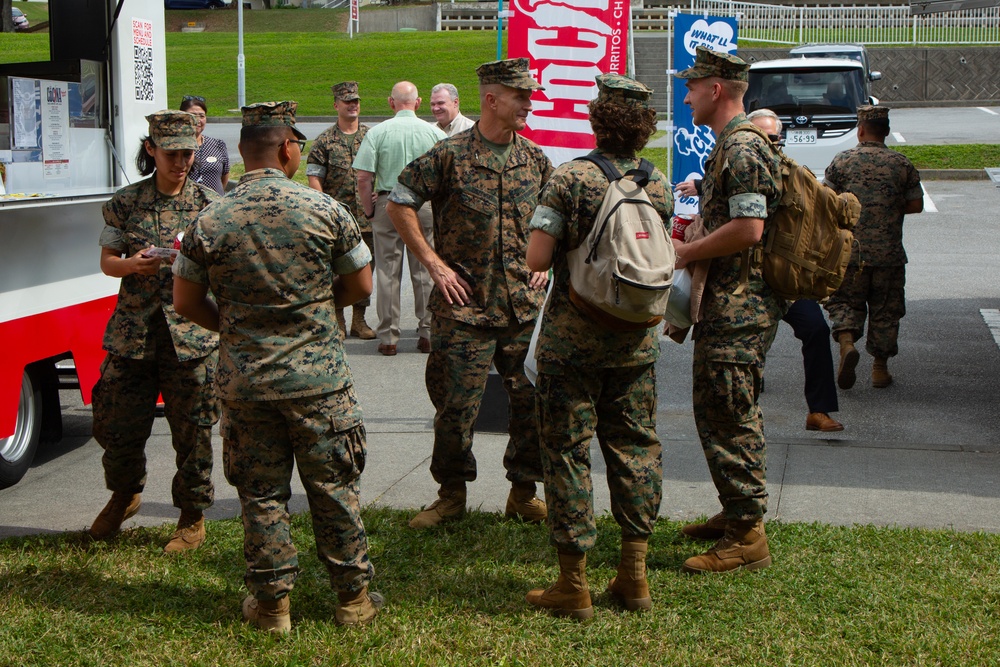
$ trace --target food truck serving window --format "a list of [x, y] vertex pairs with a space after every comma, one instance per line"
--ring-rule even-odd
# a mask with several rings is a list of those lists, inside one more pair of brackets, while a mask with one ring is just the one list
[[78, 80], [70, 81], [32, 72], [29, 64], [25, 64], [26, 75], [19, 75], [16, 65], [5, 65], [0, 76], [0, 161], [3, 167], [4, 200], [41, 198], [101, 192], [113, 187], [112, 153], [110, 145], [102, 63], [84, 60], [79, 62]]

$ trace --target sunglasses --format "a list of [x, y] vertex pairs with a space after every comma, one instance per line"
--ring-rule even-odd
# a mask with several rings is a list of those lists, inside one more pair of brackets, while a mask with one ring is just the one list
[[185, 95], [182, 99], [182, 103], [191, 101], [201, 104], [199, 105], [204, 105], [206, 102], [205, 98], [201, 96]]

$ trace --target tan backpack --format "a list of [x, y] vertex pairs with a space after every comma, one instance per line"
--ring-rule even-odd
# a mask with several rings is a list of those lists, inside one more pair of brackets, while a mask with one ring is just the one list
[[[837, 192], [819, 182], [811, 171], [778, 151], [780, 162], [780, 200], [777, 208], [766, 220], [762, 243], [762, 257], [756, 255], [752, 260], [762, 262], [763, 278], [778, 296], [791, 301], [802, 299], [824, 300], [839, 288], [845, 276], [855, 240], [851, 231], [860, 217], [861, 206], [854, 194]], [[750, 250], [744, 251], [740, 292], [746, 283], [751, 257]], [[766, 134], [755, 126], [740, 126], [736, 131], [753, 131], [770, 143]], [[721, 177], [721, 164], [715, 176]]]
[[669, 232], [644, 189], [653, 170], [653, 165], [643, 158], [637, 168], [622, 175], [610, 160], [599, 154], [591, 154], [577, 159], [589, 161], [599, 166], [609, 182], [603, 201], [590, 231], [579, 247], [567, 253], [570, 276], [570, 299], [592, 318], [610, 329], [622, 331], [649, 328], [659, 323], [665, 310], [672, 281], [675, 255]]

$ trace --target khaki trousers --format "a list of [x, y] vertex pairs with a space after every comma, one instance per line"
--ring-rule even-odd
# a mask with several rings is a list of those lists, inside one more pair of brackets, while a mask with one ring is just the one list
[[[406, 253], [414, 296], [415, 315], [418, 320], [418, 336], [430, 338], [430, 314], [427, 305], [434, 284], [427, 270], [413, 254], [405, 249], [405, 245], [386, 212], [387, 193], [380, 193], [376, 202], [372, 222], [375, 250], [376, 309], [378, 320], [376, 331], [380, 344], [396, 345], [400, 337], [400, 295], [404, 250]], [[429, 201], [418, 210], [418, 217], [424, 237], [433, 248], [433, 218]]]

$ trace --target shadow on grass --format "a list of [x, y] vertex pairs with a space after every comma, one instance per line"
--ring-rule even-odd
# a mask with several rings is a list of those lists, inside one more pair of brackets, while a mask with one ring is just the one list
[[[161, 554], [173, 526], [129, 529], [108, 542], [95, 542], [85, 533], [42, 534], [0, 541], [0, 557], [6, 564], [0, 590], [27, 605], [88, 615], [152, 616], [167, 611], [206, 624], [238, 620], [239, 603], [246, 593], [243, 584], [242, 526], [238, 518], [207, 522], [208, 539], [201, 549], [175, 557]], [[547, 527], [511, 520], [497, 513], [469, 512], [464, 520], [421, 531], [408, 529], [409, 512], [369, 507], [363, 513], [369, 538], [369, 553], [377, 574], [372, 588], [385, 594], [389, 605], [434, 607], [435, 613], [536, 614], [523, 600], [528, 589], [553, 584], [558, 572], [554, 547], [549, 546]], [[336, 601], [325, 570], [316, 559], [314, 538], [309, 514], [292, 515], [292, 535], [299, 552], [300, 572], [292, 595], [293, 615], [321, 620], [332, 619]], [[587, 556], [595, 605], [614, 607], [603, 591], [618, 562], [619, 529], [609, 516], [598, 520], [598, 544]], [[650, 541], [649, 571], [653, 581], [660, 571], [676, 571], [685, 558], [703, 547], [681, 538], [675, 528], [664, 523]]]

